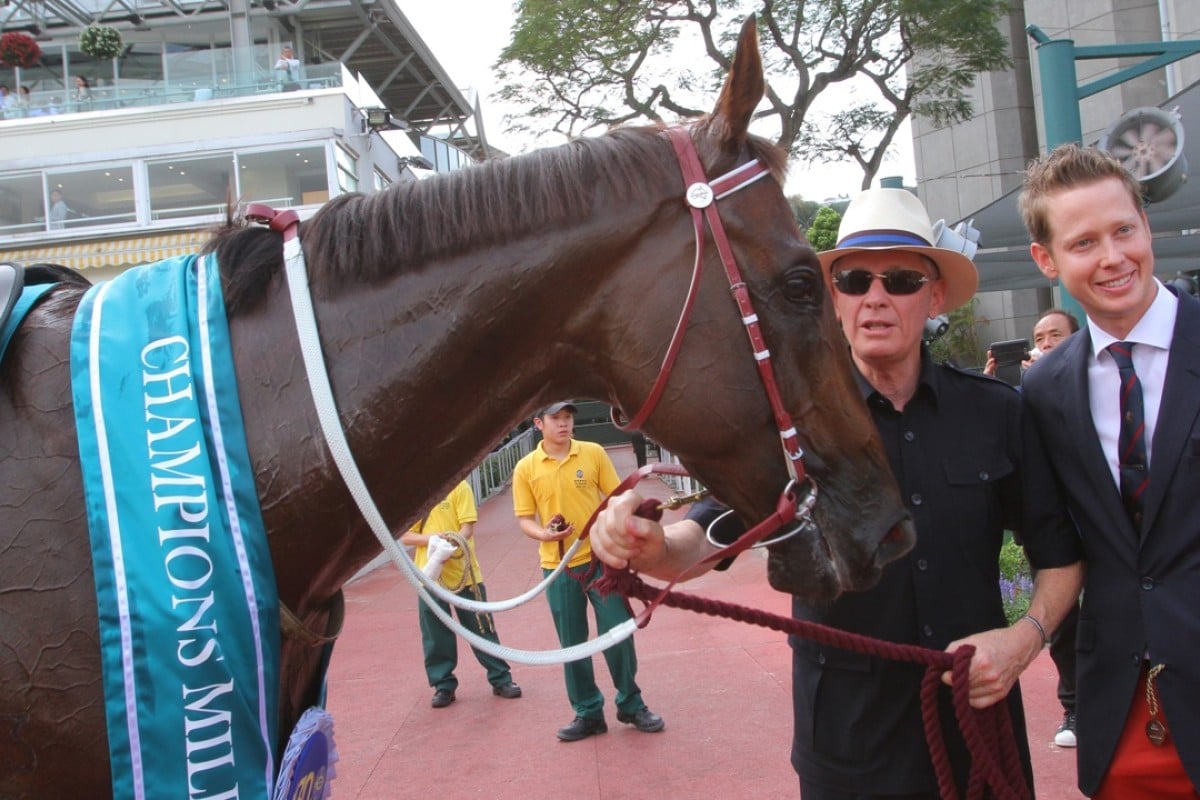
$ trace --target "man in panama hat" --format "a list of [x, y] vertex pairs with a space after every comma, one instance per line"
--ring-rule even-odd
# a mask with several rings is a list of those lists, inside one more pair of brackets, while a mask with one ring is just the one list
[[[1006, 624], [999, 586], [998, 559], [1005, 529], [1020, 528], [1018, 394], [1003, 382], [933, 362], [922, 340], [925, 321], [969, 302], [979, 284], [976, 268], [961, 252], [938, 246], [938, 238], [920, 201], [905, 189], [882, 188], [866, 190], [851, 200], [840, 225], [837, 247], [817, 255], [829, 283], [830, 298], [849, 345], [857, 380], [918, 533], [914, 550], [886, 568], [877, 587], [818, 605], [793, 597], [794, 616], [884, 640], [933, 648], [952, 648], [957, 639]], [[794, 730], [792, 758], [804, 800], [883, 798], [934, 800], [941, 795], [925, 739], [919, 696], [923, 667], [864, 655], [792, 637]], [[721, 509], [716, 503], [699, 503], [685, 520], [665, 527], [630, 517], [641, 499], [631, 492], [613, 500], [594, 525], [591, 538], [596, 556], [617, 567], [636, 559], [642, 572], [667, 579], [704, 553], [704, 530]], [[941, 721], [959, 794], [965, 794], [970, 761], [951, 707], [948, 687], [940, 689]], [[1023, 775], [1032, 793], [1032, 775], [1020, 695], [1015, 689], [1008, 699]], [[1043, 637], [1035, 619], [1017, 622], [1031, 650], [1043, 646]], [[643, 554], [665, 553], [658, 563], [647, 565]], [[996, 685], [980, 680], [981, 694]], [[997, 691], [989, 704], [1005, 696]]]

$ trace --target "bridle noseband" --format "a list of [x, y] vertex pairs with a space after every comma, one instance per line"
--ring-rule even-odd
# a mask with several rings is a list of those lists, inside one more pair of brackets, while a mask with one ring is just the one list
[[[721, 542], [713, 530], [729, 512], [716, 520], [708, 529], [709, 542], [719, 547], [736, 548], [722, 552], [722, 557], [728, 557], [748, 547], [775, 544], [816, 526], [811, 514], [818, 492], [816, 483], [806, 472], [797, 431], [782, 401], [771, 360], [747, 286], [742, 277], [716, 206], [717, 201], [771, 174], [768, 167], [759, 159], [748, 162], [711, 181], [707, 181], [688, 128], [675, 127], [664, 131], [674, 149], [686, 186], [685, 198], [694, 222], [696, 255], [687, 296], [657, 377], [641, 408], [626, 422], [614, 408], [614, 423], [623, 430], [637, 430], [650, 417], [662, 396], [678, 355], [696, 297], [705, 253], [705, 227], [706, 219], [749, 339], [762, 382], [779, 432], [790, 479], [782, 491], [776, 512], [733, 542]], [[805, 484], [808, 488], [803, 501], [797, 495], [797, 489]], [[772, 537], [774, 533], [789, 523], [795, 523], [792, 527]]]

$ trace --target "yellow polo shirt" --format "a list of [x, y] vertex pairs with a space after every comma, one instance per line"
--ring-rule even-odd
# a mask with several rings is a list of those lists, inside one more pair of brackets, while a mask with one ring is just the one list
[[[535, 516], [543, 526], [558, 512], [576, 528], [575, 532], [561, 543], [564, 551], [575, 542], [589, 518], [604, 498], [621, 483], [611, 460], [603, 448], [595, 443], [572, 440], [569, 454], [561, 462], [548, 455], [539, 441], [537, 448], [518, 462], [513, 474], [513, 503], [515, 516]], [[559, 541], [540, 542], [539, 551], [542, 568], [554, 569], [561, 560]], [[567, 567], [575, 567], [588, 562], [591, 557], [590, 541], [586, 539]]]
[[[420, 520], [410, 528], [410, 532], [430, 534], [449, 532], [458, 533], [464, 524], [477, 522], [478, 518], [476, 506], [472, 491], [466, 481], [461, 481], [448, 496], [435, 506], [424, 520]], [[457, 586], [462, 577], [466, 562], [465, 558], [458, 554], [445, 561], [439, 581], [447, 587]], [[474, 537], [467, 539], [470, 562], [473, 570], [463, 585], [467, 587], [484, 580], [475, 553]], [[418, 568], [424, 568], [428, 560], [428, 548], [424, 546], [415, 547], [414, 560]]]

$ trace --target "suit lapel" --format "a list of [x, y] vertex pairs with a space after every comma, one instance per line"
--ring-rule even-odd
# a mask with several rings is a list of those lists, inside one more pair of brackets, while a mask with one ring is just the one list
[[1091, 412], [1088, 367], [1092, 345], [1089, 331], [1085, 328], [1077, 335], [1072, 337], [1060, 347], [1070, 348], [1056, 364], [1055, 384], [1061, 387], [1056, 407], [1059, 423], [1069, 434], [1069, 440], [1075, 449], [1079, 474], [1091, 490], [1089, 494], [1105, 507], [1106, 516], [1122, 521], [1123, 530], [1135, 541], [1137, 537], [1127, 517], [1096, 432]]
[[1163, 391], [1151, 452], [1150, 482], [1146, 492], [1143, 509], [1145, 531], [1151, 529], [1186, 444], [1190, 442], [1190, 435], [1200, 411], [1200, 303], [1186, 294], [1180, 298]]

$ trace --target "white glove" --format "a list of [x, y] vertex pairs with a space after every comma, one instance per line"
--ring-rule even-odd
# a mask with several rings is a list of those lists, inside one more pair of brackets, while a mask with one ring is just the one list
[[427, 546], [428, 560], [422, 571], [430, 579], [435, 580], [440, 576], [444, 563], [454, 554], [457, 548], [454, 543], [440, 536], [432, 536]]

